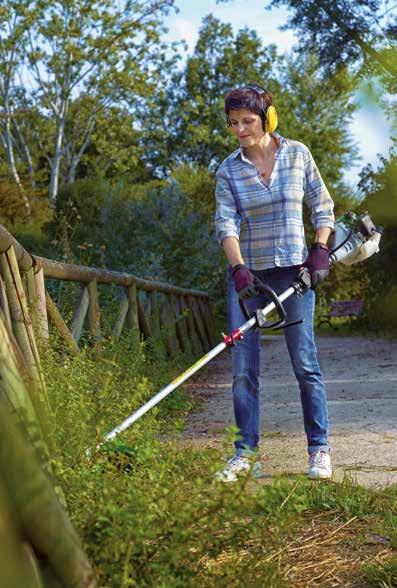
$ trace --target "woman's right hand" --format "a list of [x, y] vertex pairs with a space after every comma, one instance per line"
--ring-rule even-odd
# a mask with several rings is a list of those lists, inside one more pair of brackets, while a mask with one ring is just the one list
[[232, 269], [232, 276], [234, 281], [234, 285], [240, 299], [246, 299], [257, 295], [257, 291], [255, 287], [255, 278], [248, 268], [243, 264], [236, 264]]

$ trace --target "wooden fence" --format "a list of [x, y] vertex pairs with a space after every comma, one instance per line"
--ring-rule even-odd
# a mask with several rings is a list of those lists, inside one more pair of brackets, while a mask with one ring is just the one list
[[[86, 330], [93, 343], [97, 343], [106, 335], [118, 340], [124, 328], [131, 329], [139, 341], [165, 332], [167, 347], [170, 353], [180, 350], [196, 353], [205, 352], [214, 345], [213, 324], [208, 296], [205, 292], [177, 287], [170, 284], [144, 279], [125, 273], [63, 263], [31, 255], [21, 246], [5, 228], [0, 225], [0, 303], [7, 321], [14, 332], [32, 374], [37, 378], [37, 351], [34, 342], [32, 323], [37, 326], [37, 331], [43, 340], [49, 340], [49, 322], [53, 324], [71, 353], [76, 353], [86, 323]], [[68, 325], [60, 311], [46, 288], [46, 283], [49, 279], [79, 283], [79, 292], [75, 310]], [[98, 289], [99, 284], [113, 285], [117, 287], [118, 307], [110, 333], [103, 334]]]
[[[105, 336], [117, 340], [124, 329], [129, 329], [139, 342], [152, 336], [164, 336], [170, 355], [179, 350], [202, 354], [213, 344], [212, 321], [208, 295], [204, 292], [180, 288], [169, 284], [142, 279], [129, 274], [56, 262], [29, 254], [7, 230], [0, 225], [0, 468], [7, 476], [0, 476], [0, 508], [4, 519], [0, 539], [7, 539], [7, 562], [0, 560], [3, 575], [9, 588], [24, 586], [39, 588], [44, 586], [35, 554], [40, 553], [49, 569], [47, 577], [54, 580], [48, 584], [70, 588], [94, 588], [96, 584], [89, 564], [65, 510], [66, 502], [54, 476], [52, 456], [56, 448], [46, 426], [49, 416], [49, 400], [41, 367], [36, 335], [44, 342], [51, 342], [50, 321], [71, 353], [77, 353], [82, 338], [97, 346]], [[49, 280], [75, 282], [79, 293], [72, 319], [67, 322], [47, 290]], [[102, 284], [112, 285], [117, 294], [117, 308], [110, 332], [106, 332], [106, 321], [101, 320], [100, 298], [97, 287]], [[30, 506], [33, 488], [38, 499]]]

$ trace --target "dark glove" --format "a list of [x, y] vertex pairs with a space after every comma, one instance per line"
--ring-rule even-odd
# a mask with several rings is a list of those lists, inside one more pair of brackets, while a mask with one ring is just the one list
[[319, 242], [314, 242], [311, 247], [307, 258], [303, 265], [308, 268], [311, 279], [311, 287], [313, 290], [328, 277], [329, 269], [329, 250], [327, 246]]
[[232, 268], [232, 275], [234, 282], [235, 288], [238, 294], [240, 299], [245, 299], [258, 295], [255, 287], [255, 278], [248, 268], [243, 264], [238, 264]]

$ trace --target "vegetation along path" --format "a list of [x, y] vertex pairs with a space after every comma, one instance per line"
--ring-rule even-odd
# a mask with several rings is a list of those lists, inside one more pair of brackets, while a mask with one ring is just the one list
[[[397, 483], [397, 341], [377, 338], [342, 336], [321, 336], [316, 338], [320, 362], [326, 382], [331, 430], [330, 442], [332, 447], [334, 478], [341, 481], [346, 473], [361, 485], [374, 487]], [[270, 481], [275, 474], [302, 473], [306, 471], [307, 462], [298, 386], [288, 359], [284, 336], [263, 336], [261, 355], [261, 457], [266, 475], [264, 481]], [[187, 443], [205, 447], [221, 447], [226, 427], [234, 424], [231, 394], [231, 355], [227, 351], [210, 364], [207, 371], [189, 385], [200, 403], [199, 408], [188, 419], [184, 437]]]

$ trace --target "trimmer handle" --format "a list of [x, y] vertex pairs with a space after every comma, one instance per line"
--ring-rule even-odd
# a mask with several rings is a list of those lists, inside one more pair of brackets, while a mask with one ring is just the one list
[[[276, 320], [270, 323], [265, 319], [260, 309], [255, 310], [254, 312], [250, 314], [244, 300], [239, 298], [240, 307], [244, 317], [248, 320], [254, 315], [256, 318], [256, 324], [261, 328], [276, 329], [280, 329], [295, 325], [304, 322], [301, 320], [287, 322], [287, 317], [285, 309], [276, 292], [268, 285], [262, 282], [259, 278], [255, 276], [255, 286], [258, 293], [267, 296], [274, 304], [279, 318]], [[291, 286], [295, 289], [295, 293], [299, 296], [301, 295], [310, 288], [310, 276], [307, 268], [303, 267], [300, 270], [298, 278]]]
[[[263, 327], [270, 328], [274, 328], [278, 327], [281, 328], [282, 323], [286, 323], [286, 312], [279, 298], [273, 289], [268, 285], [263, 283], [259, 278], [255, 277], [255, 281], [254, 283], [257, 291], [260, 294], [268, 296], [275, 306], [279, 317], [277, 320], [271, 323], [267, 323], [262, 325], [257, 325]], [[248, 320], [252, 317], [251, 316], [245, 303], [243, 299], [239, 299], [240, 307], [245, 318]]]

